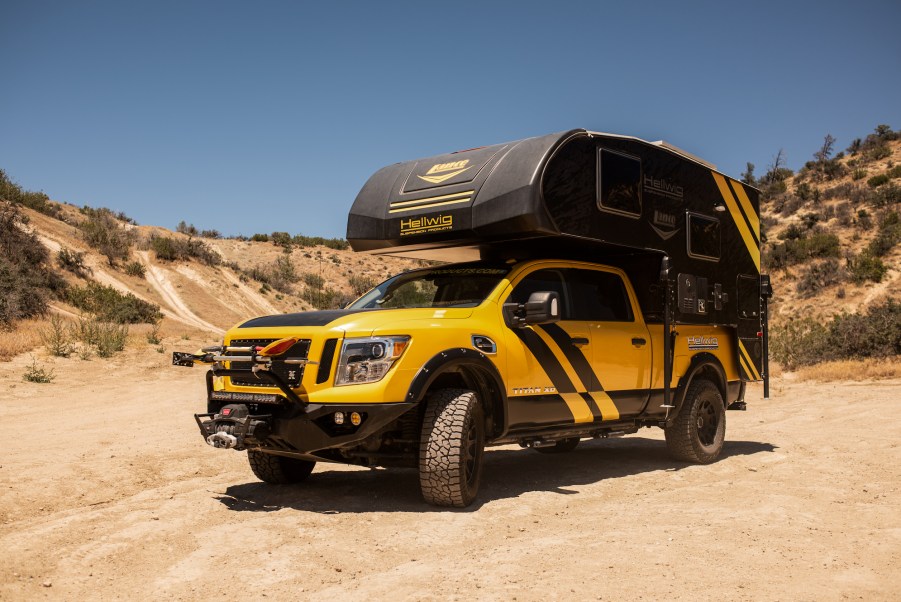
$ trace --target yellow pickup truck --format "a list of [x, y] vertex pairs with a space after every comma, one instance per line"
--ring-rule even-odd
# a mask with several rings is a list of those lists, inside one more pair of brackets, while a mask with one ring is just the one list
[[205, 440], [212, 446], [247, 451], [251, 469], [262, 481], [280, 484], [306, 480], [317, 461], [418, 468], [422, 497], [434, 505], [465, 507], [477, 498], [485, 446], [517, 443], [544, 453], [571, 452], [582, 439], [619, 436], [646, 426], [664, 428], [667, 446], [677, 461], [714, 462], [724, 446], [726, 409], [744, 409], [745, 383], [766, 378], [768, 278], [759, 274], [759, 213], [756, 191], [717, 172], [712, 166], [669, 145], [578, 130], [573, 131], [393, 165], [374, 174], [355, 200], [348, 222], [348, 240], [359, 251], [450, 261], [397, 275], [372, 289], [344, 309], [255, 317], [229, 329], [222, 344], [172, 357], [176, 365], [207, 364], [208, 412], [194, 416]]

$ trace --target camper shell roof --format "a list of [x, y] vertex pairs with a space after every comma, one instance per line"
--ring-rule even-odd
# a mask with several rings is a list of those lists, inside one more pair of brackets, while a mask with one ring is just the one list
[[[650, 142], [632, 137], [578, 129], [395, 164], [379, 170], [368, 180], [356, 198], [348, 218], [347, 238], [353, 250], [441, 261], [464, 261], [478, 259], [568, 258], [610, 263], [627, 269], [640, 297], [646, 298], [663, 256], [669, 257], [675, 270], [717, 284], [737, 300], [740, 276], [759, 281], [760, 244], [758, 191], [717, 171], [713, 165], [668, 144]], [[724, 320], [737, 321], [736, 303], [732, 303]]]

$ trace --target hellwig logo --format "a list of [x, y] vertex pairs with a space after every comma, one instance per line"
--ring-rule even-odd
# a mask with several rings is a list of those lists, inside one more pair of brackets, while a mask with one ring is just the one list
[[683, 187], [663, 179], [657, 179], [646, 175], [644, 178], [644, 189], [649, 192], [661, 195], [670, 198], [678, 200], [682, 200], [684, 195]]
[[418, 175], [420, 179], [434, 184], [438, 184], [450, 179], [472, 168], [472, 166], [468, 166], [469, 159], [459, 161], [433, 165], [424, 176]]
[[453, 215], [439, 215], [434, 217], [430, 217], [426, 216], [417, 218], [402, 219], [400, 223], [400, 236], [449, 230], [453, 229]]
[[704, 349], [709, 350], [716, 350], [719, 346], [717, 337], [703, 336], [689, 336], [687, 339], [689, 349], [694, 350]]

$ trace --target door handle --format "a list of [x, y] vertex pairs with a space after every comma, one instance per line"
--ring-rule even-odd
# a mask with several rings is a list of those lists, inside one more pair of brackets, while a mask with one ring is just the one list
[[632, 344], [636, 346], [641, 346], [646, 344], [646, 339], [638, 337], [635, 337], [631, 339]]
[[589, 343], [589, 339], [584, 337], [574, 337], [572, 338], [571, 339], [571, 343], [575, 346], [583, 346], [588, 344]]

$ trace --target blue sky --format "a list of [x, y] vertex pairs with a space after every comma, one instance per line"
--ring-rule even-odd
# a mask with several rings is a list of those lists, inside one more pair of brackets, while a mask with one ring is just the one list
[[181, 220], [228, 234], [281, 231], [343, 238], [347, 211], [365, 180], [381, 166], [410, 159], [579, 127], [671, 142], [718, 165], [727, 174], [738, 176], [750, 160], [761, 174], [778, 150], [784, 147], [790, 168], [802, 166], [830, 132], [841, 149], [882, 122], [901, 129], [901, 1], [799, 2], [416, 2], [72, 2], [1, 0], [0, 11], [0, 167], [26, 188], [46, 191], [55, 200], [122, 210], [140, 223], [173, 227]]

